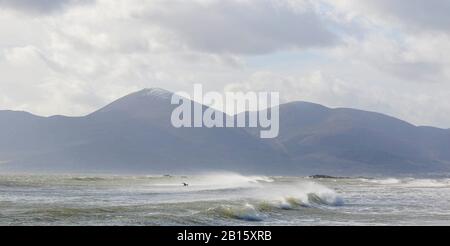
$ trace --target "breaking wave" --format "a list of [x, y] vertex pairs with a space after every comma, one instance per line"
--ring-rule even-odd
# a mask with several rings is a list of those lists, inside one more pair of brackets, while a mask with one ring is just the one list
[[443, 179], [439, 180], [429, 179], [410, 179], [412, 180], [405, 181], [404, 184], [405, 186], [410, 187], [416, 187], [421, 188], [419, 187], [428, 188], [446, 187], [450, 187], [450, 179]]
[[220, 206], [215, 208], [209, 209], [209, 212], [211, 212], [220, 216], [230, 218], [241, 220], [250, 221], [263, 221], [265, 216], [252, 205], [248, 203], [243, 206], [239, 206], [223, 205]]
[[78, 176], [80, 177], [75, 177], [71, 178], [71, 180], [78, 181], [94, 182], [98, 181], [102, 181], [107, 180], [107, 179], [103, 177], [87, 176]]
[[366, 182], [377, 184], [384, 185], [394, 184], [398, 184], [401, 183], [401, 180], [394, 178], [387, 178], [385, 179], [361, 179], [361, 181]]
[[384, 179], [360, 179], [360, 181], [368, 183], [376, 184], [381, 185], [391, 185], [400, 187], [417, 188], [431, 188], [450, 187], [450, 179], [426, 179], [406, 178], [402, 179], [392, 178], [388, 178]]
[[291, 210], [313, 208], [317, 208], [322, 209], [328, 207], [344, 205], [344, 200], [335, 191], [324, 186], [310, 181], [284, 185], [273, 185], [269, 183], [257, 189], [252, 189], [248, 192], [241, 193], [241, 198], [247, 201], [240, 204], [228, 205], [222, 205], [218, 207], [210, 208], [208, 211], [224, 217], [247, 221], [261, 221], [268, 217], [271, 212], [278, 210]]
[[224, 173], [209, 173], [200, 175], [192, 176], [177, 176], [155, 177], [148, 178], [151, 185], [159, 187], [166, 187], [179, 188], [181, 183], [185, 183], [188, 184], [188, 188], [187, 188], [182, 191], [186, 191], [217, 190], [231, 189], [250, 188], [255, 188], [263, 186], [265, 184], [275, 182], [272, 178], [265, 176], [246, 176], [234, 173], [222, 172]]
[[250, 186], [251, 187], [256, 186], [261, 183], [270, 183], [274, 181], [272, 178], [264, 176], [246, 176], [234, 173], [212, 173], [208, 174], [192, 177], [191, 181], [190, 181], [192, 185], [206, 185], [220, 187], [246, 187]]

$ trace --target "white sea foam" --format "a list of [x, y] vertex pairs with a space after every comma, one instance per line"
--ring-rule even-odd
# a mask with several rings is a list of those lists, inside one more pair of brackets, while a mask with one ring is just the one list
[[404, 182], [403, 185], [403, 186], [412, 187], [418, 187], [418, 188], [422, 187], [426, 188], [443, 187], [450, 187], [450, 180], [448, 179], [435, 180], [433, 179], [411, 179], [409, 180]]
[[387, 178], [383, 179], [361, 179], [361, 181], [365, 181], [371, 183], [384, 185], [397, 184], [401, 183], [401, 180], [394, 178]]
[[211, 173], [194, 176], [186, 178], [186, 182], [188, 183], [190, 187], [198, 188], [213, 189], [240, 188], [259, 187], [263, 184], [272, 182], [274, 181], [270, 177], [262, 176], [246, 176], [235, 173], [229, 173], [225, 172], [223, 173]]
[[208, 210], [211, 212], [219, 214], [221, 216], [233, 218], [241, 220], [250, 221], [260, 221], [264, 220], [264, 214], [260, 212], [252, 205], [248, 203], [247, 203], [242, 206], [224, 206], [224, 205]]
[[311, 181], [307, 181], [284, 184], [274, 184], [274, 179], [264, 176], [246, 176], [234, 173], [213, 173], [192, 177], [187, 181], [194, 189], [198, 188], [211, 190], [218, 189], [225, 189], [244, 188], [241, 192], [233, 193], [234, 197], [246, 198], [278, 203], [280, 207], [286, 207], [296, 205], [301, 205], [308, 206], [312, 204], [319, 204], [337, 206], [343, 204], [343, 199], [333, 190], [323, 185]]
[[[450, 179], [415, 178], [379, 179], [357, 179], [315, 180], [298, 177], [281, 177], [247, 176], [231, 173], [211, 173], [195, 176], [104, 176], [60, 175], [56, 176], [8, 175], [0, 175], [0, 205], [6, 211], [0, 225], [7, 225], [13, 223], [23, 225], [118, 225], [187, 225], [342, 225], [344, 216], [348, 225], [449, 225], [449, 213], [448, 208]], [[184, 188], [181, 182], [186, 182], [191, 185]], [[93, 216], [100, 219], [92, 220]], [[393, 221], [393, 216], [399, 219]]]
[[340, 206], [344, 204], [343, 199], [335, 191], [324, 186], [313, 182], [303, 182], [293, 185], [287, 186], [271, 189], [269, 187], [270, 192], [278, 196], [275, 201], [279, 208], [286, 209], [291, 209], [300, 206], [329, 205], [330, 206]]
[[438, 187], [450, 187], [450, 179], [427, 179], [405, 178], [401, 179], [393, 178], [388, 178], [386, 179], [360, 179], [360, 181], [380, 185], [389, 185], [401, 187], [420, 188], [424, 188], [431, 187], [429, 188]]
[[279, 184], [275, 185], [271, 183], [266, 183], [259, 187], [253, 187], [248, 190], [240, 191], [238, 197], [234, 197], [239, 201], [244, 199], [250, 201], [242, 205], [223, 205], [209, 209], [209, 212], [213, 212], [219, 215], [240, 220], [251, 221], [256, 221], [265, 220], [271, 211], [279, 209], [284, 210], [289, 210], [306, 208], [311, 207], [336, 206], [340, 206], [344, 204], [343, 200], [335, 191], [324, 186], [310, 181], [298, 182], [291, 184]]

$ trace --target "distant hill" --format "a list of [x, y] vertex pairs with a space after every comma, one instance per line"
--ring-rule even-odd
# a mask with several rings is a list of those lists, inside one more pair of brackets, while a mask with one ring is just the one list
[[279, 175], [305, 175], [318, 174], [341, 175], [394, 175], [421, 174], [450, 171], [450, 131], [431, 127], [417, 127], [406, 122], [381, 114], [352, 109], [333, 109], [307, 102], [293, 102], [280, 106], [280, 134], [278, 138], [264, 141], [258, 137], [259, 129], [237, 128], [173, 128], [170, 122], [170, 116], [175, 106], [170, 104], [172, 93], [161, 89], [146, 89], [121, 98], [93, 113], [83, 117], [40, 117], [24, 112], [0, 111], [0, 171], [41, 172], [92, 172], [115, 173], [186, 173], [221, 170], [251, 173]]
[[270, 166], [276, 163], [280, 164], [287, 162], [287, 158], [241, 128], [175, 128], [171, 126], [170, 117], [175, 106], [170, 104], [172, 93], [159, 89], [146, 89], [124, 97], [89, 115], [75, 118], [59, 116], [46, 118], [20, 112], [0, 111], [0, 162], [0, 170], [10, 171], [51, 172], [105, 172], [138, 173], [142, 172], [175, 173], [220, 170], [231, 170], [241, 172], [252, 172], [259, 169], [260, 165]]
[[[274, 146], [286, 154], [300, 173], [321, 173], [337, 175], [367, 174], [376, 175], [416, 174], [449, 171], [450, 167], [450, 132], [447, 130], [429, 127], [417, 127], [404, 121], [382, 114], [352, 109], [342, 108], [332, 109], [316, 104], [304, 102], [293, 102], [280, 106], [280, 134], [278, 138], [269, 141]], [[247, 129], [251, 133], [257, 135], [257, 129]]]

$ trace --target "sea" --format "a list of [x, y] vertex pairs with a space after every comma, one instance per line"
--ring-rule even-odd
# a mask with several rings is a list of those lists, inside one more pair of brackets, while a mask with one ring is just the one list
[[234, 173], [221, 172], [187, 176], [153, 175], [126, 176], [114, 175], [0, 175], [0, 225], [43, 226], [173, 226], [195, 226], [199, 225], [214, 226], [235, 226], [244, 225], [267, 226], [311, 226], [426, 225], [450, 225], [450, 178], [369, 178], [365, 177], [351, 178], [324, 177], [247, 176]]

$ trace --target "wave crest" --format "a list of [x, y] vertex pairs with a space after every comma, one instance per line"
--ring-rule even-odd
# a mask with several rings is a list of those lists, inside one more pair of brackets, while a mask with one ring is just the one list
[[360, 181], [373, 184], [380, 185], [391, 185], [400, 187], [417, 188], [429, 188], [446, 187], [450, 187], [450, 179], [427, 179], [405, 178], [401, 179], [393, 178], [387, 178], [383, 179], [360, 179]]
[[220, 216], [231, 218], [248, 221], [262, 221], [264, 218], [263, 214], [258, 211], [253, 205], [247, 203], [243, 206], [237, 206], [223, 205], [216, 208], [210, 209], [210, 212], [216, 213]]

